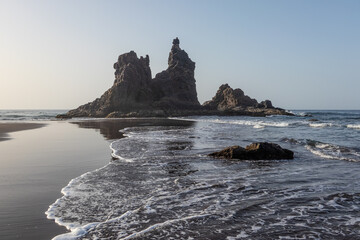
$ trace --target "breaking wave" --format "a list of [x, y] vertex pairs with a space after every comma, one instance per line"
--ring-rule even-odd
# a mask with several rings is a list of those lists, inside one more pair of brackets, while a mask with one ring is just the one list
[[348, 124], [347, 127], [348, 128], [356, 129], [360, 129], [360, 124]]
[[[70, 181], [68, 185], [62, 189], [63, 196], [51, 205], [46, 213], [49, 219], [54, 219], [58, 224], [66, 227], [71, 232], [55, 237], [54, 239], [198, 239], [343, 239], [357, 239], [360, 228], [359, 208], [360, 202], [360, 183], [358, 175], [360, 168], [360, 150], [356, 146], [360, 132], [350, 130], [344, 126], [358, 124], [349, 120], [334, 122], [332, 127], [310, 127], [309, 122], [298, 117], [246, 118], [212, 117], [214, 118], [195, 118], [196, 123], [186, 126], [147, 126], [126, 128], [122, 130], [124, 137], [111, 142], [110, 147], [114, 160], [102, 168], [84, 174]], [[246, 146], [249, 142], [266, 141], [277, 143], [295, 152], [295, 161], [229, 161], [210, 158], [206, 155], [227, 146], [236, 145]], [[329, 122], [320, 118], [320, 122]]]
[[330, 127], [334, 125], [331, 123], [309, 123], [310, 128], [311, 127], [317, 128]]
[[360, 153], [353, 149], [336, 145], [332, 144], [324, 143], [316, 141], [310, 140], [308, 140], [307, 143], [306, 148], [314, 154], [324, 158], [329, 159], [344, 160], [354, 162], [360, 162]]

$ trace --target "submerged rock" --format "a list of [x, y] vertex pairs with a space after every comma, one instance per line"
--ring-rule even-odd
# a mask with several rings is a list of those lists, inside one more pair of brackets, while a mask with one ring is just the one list
[[278, 144], [271, 143], [265, 142], [256, 142], [258, 143], [253, 143], [249, 145], [244, 148], [240, 146], [232, 146], [224, 149], [220, 151], [209, 154], [209, 156], [220, 158], [234, 159], [245, 160], [267, 160], [290, 159], [294, 158], [294, 154], [291, 150], [281, 148]]

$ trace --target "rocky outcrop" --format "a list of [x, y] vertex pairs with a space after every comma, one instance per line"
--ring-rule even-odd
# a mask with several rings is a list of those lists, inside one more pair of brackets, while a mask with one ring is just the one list
[[114, 111], [120, 111], [124, 112], [140, 110], [148, 107], [152, 101], [152, 94], [150, 89], [151, 73], [149, 65], [149, 58], [147, 55], [145, 58], [141, 57], [139, 59], [134, 51], [132, 51], [119, 56], [118, 61], [114, 64], [115, 74], [115, 80], [113, 86], [108, 90], [99, 98], [74, 110], [69, 111], [66, 115], [73, 117], [104, 117]]
[[266, 100], [264, 101], [263, 101], [257, 104], [256, 107], [259, 108], [274, 108], [270, 100]]
[[244, 108], [252, 106], [255, 106], [259, 103], [254, 99], [253, 99], [246, 95], [244, 93], [241, 89], [232, 89], [228, 84], [224, 84], [222, 85], [221, 85], [216, 94], [211, 100], [204, 103], [203, 106], [209, 109], [215, 109], [221, 111], [233, 109], [237, 107], [240, 108]]
[[201, 106], [197, 98], [196, 85], [194, 76], [195, 64], [188, 56], [186, 52], [179, 47], [180, 42], [177, 37], [173, 42], [168, 61], [168, 68], [164, 71], [156, 75], [154, 79], [151, 78], [151, 70], [149, 66], [149, 56], [138, 58], [134, 51], [120, 55], [117, 62], [114, 64], [115, 74], [115, 80], [113, 86], [108, 90], [99, 98], [87, 104], [81, 106], [62, 115], [57, 116], [60, 118], [79, 117], [103, 117], [144, 116], [165, 116], [167, 111], [192, 110], [200, 109]]
[[233, 89], [227, 84], [221, 85], [216, 94], [211, 100], [204, 103], [203, 106], [204, 108], [212, 111], [216, 110], [220, 112], [225, 112], [229, 115], [260, 115], [264, 116], [271, 115], [293, 115], [280, 108], [274, 108], [270, 100], [266, 100], [258, 103], [256, 99], [253, 99], [246, 95], [244, 93], [240, 88]]
[[122, 117], [161, 117], [195, 115], [239, 115], [258, 116], [275, 115], [273, 114], [289, 115], [283, 110], [278, 108], [274, 108], [269, 100], [259, 103], [255, 100], [245, 95], [241, 89], [233, 89], [227, 84], [222, 85], [212, 100], [207, 102], [203, 106], [198, 102], [196, 87], [196, 81], [194, 77], [195, 63], [191, 60], [186, 52], [180, 48], [180, 40], [175, 38], [168, 59], [168, 68], [157, 74], [152, 80], [149, 56], [138, 58], [134, 51], [120, 55], [117, 61], [114, 65], [115, 73], [115, 78], [113, 86], [109, 89], [100, 97], [91, 102], [69, 111], [68, 113], [56, 116], [60, 118], [83, 117], [107, 117], [111, 118]]
[[169, 54], [167, 70], [158, 73], [152, 81], [151, 88], [155, 102], [152, 104], [154, 108], [167, 110], [174, 109], [186, 110], [187, 109], [200, 109], [200, 104], [198, 100], [194, 75], [195, 63], [189, 58], [187, 53], [179, 47], [180, 42], [178, 38], [173, 40], [173, 45]]
[[249, 145], [245, 148], [238, 146], [234, 146], [226, 148], [220, 151], [209, 154], [209, 156], [220, 158], [232, 159], [247, 160], [271, 160], [290, 159], [294, 159], [294, 154], [291, 150], [281, 148], [279, 145], [273, 143], [263, 142], [259, 142], [257, 143], [253, 143]]

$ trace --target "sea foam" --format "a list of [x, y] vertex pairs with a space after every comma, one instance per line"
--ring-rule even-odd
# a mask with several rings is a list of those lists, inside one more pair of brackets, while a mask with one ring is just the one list
[[[112, 142], [110, 146], [113, 157], [119, 159], [98, 170], [90, 172], [72, 180], [62, 191], [64, 196], [48, 208], [48, 218], [53, 219], [60, 225], [67, 227], [71, 232], [56, 237], [55, 239], [106, 239], [110, 235], [117, 239], [195, 239], [199, 236], [216, 239], [265, 239], [269, 237], [274, 239], [314, 238], [337, 238], [345, 235], [353, 237], [358, 235], [358, 223], [356, 214], [360, 203], [359, 196], [351, 193], [359, 189], [358, 181], [352, 181], [356, 178], [358, 164], [341, 161], [319, 161], [319, 158], [352, 161], [360, 160], [360, 151], [352, 144], [346, 145], [347, 136], [337, 135], [332, 138], [330, 128], [309, 128], [309, 122], [292, 118], [217, 118], [201, 119], [189, 127], [153, 127], [149, 126], [128, 128], [123, 131], [126, 137]], [[297, 161], [272, 162], [262, 161], [253, 162], [231, 161], [215, 159], [206, 156], [210, 152], [232, 144], [242, 145], [252, 141], [264, 141], [264, 139], [290, 147], [296, 152]], [[340, 123], [334, 122], [341, 132], [350, 121]], [[359, 131], [343, 131], [353, 138], [358, 136]], [[305, 141], [308, 137], [319, 141]], [[337, 140], [341, 137], [342, 147]], [[253, 128], [267, 129], [262, 131]], [[300, 231], [307, 235], [299, 235]], [[315, 158], [311, 153], [319, 157]]]
[[355, 129], [360, 129], [360, 124], [349, 124], [345, 127]]
[[306, 146], [307, 149], [314, 154], [319, 156], [323, 158], [329, 159], [342, 160], [354, 162], [359, 162], [360, 160], [360, 153], [353, 149], [340, 146], [332, 144], [318, 142], [316, 141], [309, 140]]
[[331, 123], [309, 123], [309, 126], [315, 128], [319, 128], [330, 127], [334, 125]]

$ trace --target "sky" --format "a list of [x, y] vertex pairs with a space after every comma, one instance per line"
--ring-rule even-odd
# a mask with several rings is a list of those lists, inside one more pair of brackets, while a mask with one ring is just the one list
[[275, 106], [288, 109], [360, 109], [360, 0], [306, 0], [298, 1], [276, 0], [228, 0], [224, 1], [200, 0], [129, 0], [125, 1], [97, 0], [0, 0], [0, 109], [72, 109], [97, 98], [113, 85], [114, 77], [113, 64], [119, 55], [133, 50], [140, 56], [149, 55], [152, 75], [166, 69], [168, 55], [174, 38], [179, 36], [180, 46], [196, 64], [195, 75], [199, 102], [203, 102], [212, 98], [221, 84], [227, 83], [234, 88], [241, 88], [247, 95], [260, 101], [270, 99]]

